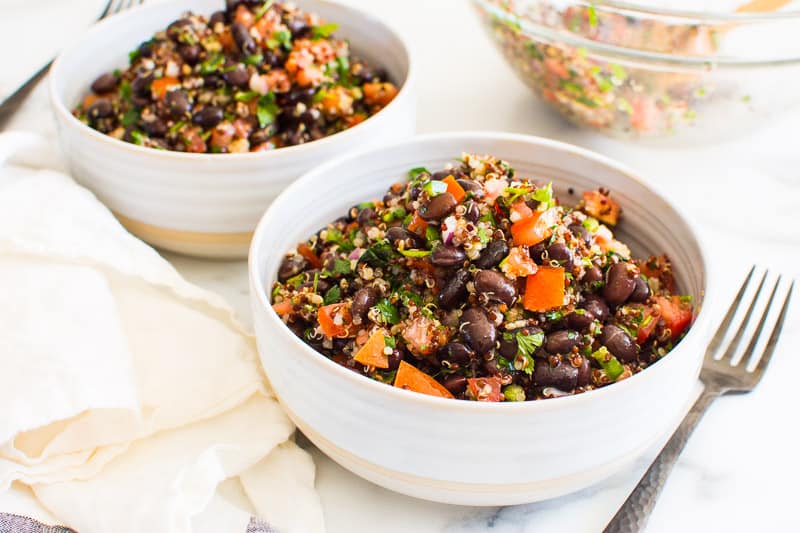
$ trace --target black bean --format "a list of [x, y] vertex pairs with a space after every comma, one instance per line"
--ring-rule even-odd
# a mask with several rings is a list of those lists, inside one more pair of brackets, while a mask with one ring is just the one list
[[243, 88], [248, 87], [250, 78], [250, 73], [244, 65], [239, 64], [232, 70], [223, 73], [223, 77], [227, 83], [236, 87]]
[[151, 41], [144, 41], [138, 46], [137, 51], [139, 56], [144, 58], [148, 58], [152, 56], [153, 42]]
[[610, 317], [610, 311], [607, 305], [602, 298], [594, 294], [590, 293], [584, 296], [584, 302], [580, 305], [584, 309], [600, 322], [604, 322]]
[[600, 342], [615, 356], [625, 362], [634, 362], [637, 358], [637, 347], [629, 335], [622, 329], [612, 324], [608, 324], [604, 326], [600, 339]]
[[437, 266], [448, 267], [457, 266], [462, 265], [466, 258], [465, 252], [459, 248], [439, 243], [432, 251], [430, 258], [431, 263]]
[[488, 360], [483, 361], [482, 367], [485, 373], [492, 375], [496, 375], [502, 373], [499, 367], [496, 359], [493, 358]]
[[477, 182], [473, 180], [464, 178], [457, 178], [457, 183], [468, 193], [472, 193], [473, 197], [477, 199], [481, 199], [485, 196], [485, 192], [482, 186]]
[[499, 338], [499, 343], [498, 352], [504, 357], [511, 360], [517, 355], [518, 349], [518, 343], [516, 337], [516, 333], [520, 330], [516, 329], [507, 331], [501, 334]]
[[598, 266], [594, 265], [585, 270], [583, 279], [581, 280], [590, 285], [598, 284], [602, 284], [604, 278], [602, 270]]
[[591, 382], [592, 376], [591, 367], [592, 369], [590, 360], [586, 357], [581, 356], [582, 361], [580, 367], [578, 367], [577, 386], [586, 386]]
[[443, 382], [443, 386], [449, 390], [453, 395], [457, 396], [461, 394], [466, 390], [467, 384], [467, 378], [464, 376], [456, 374], [447, 377]]
[[276, 94], [276, 102], [281, 106], [292, 106], [301, 102], [308, 103], [313, 97], [315, 93], [315, 87], [309, 87], [305, 88], [301, 87], [292, 87], [289, 91]]
[[498, 265], [509, 253], [509, 248], [507, 242], [504, 240], [493, 240], [484, 248], [479, 257], [474, 263], [479, 269], [489, 269]]
[[471, 222], [476, 223], [480, 218], [480, 208], [477, 202], [470, 200], [465, 204], [466, 209], [465, 218]]
[[145, 131], [152, 137], [162, 137], [167, 134], [168, 129], [164, 121], [157, 117], [152, 120], [148, 121], [142, 121], [142, 126]]
[[479, 354], [485, 354], [492, 350], [495, 346], [497, 334], [496, 327], [488, 318], [485, 312], [481, 308], [473, 307], [465, 310], [461, 318], [461, 323], [460, 330], [466, 343]]
[[113, 115], [113, 107], [110, 101], [105, 98], [98, 98], [87, 108], [87, 115], [91, 121], [102, 118], [106, 118]]
[[608, 270], [606, 274], [606, 283], [603, 292], [606, 302], [612, 306], [616, 306], [624, 303], [632, 293], [635, 287], [635, 280], [638, 276], [634, 265], [625, 262], [612, 265]]
[[190, 65], [194, 65], [198, 62], [200, 58], [201, 48], [196, 44], [191, 44], [181, 43], [178, 47], [178, 52], [183, 60]]
[[185, 117], [191, 111], [191, 106], [187, 94], [184, 90], [176, 90], [167, 92], [165, 99], [168, 111], [173, 118], [177, 120]]
[[149, 97], [150, 95], [150, 86], [154, 78], [152, 74], [147, 75], [139, 75], [135, 78], [131, 84], [131, 90], [134, 95]]
[[321, 116], [320, 112], [316, 109], [308, 109], [299, 115], [298, 119], [300, 123], [304, 124], [308, 128], [309, 128], [318, 121]]
[[444, 192], [432, 198], [424, 209], [420, 210], [420, 216], [425, 220], [440, 220], [444, 218], [448, 215], [455, 209], [457, 202], [454, 196], [448, 192]]
[[118, 77], [111, 73], [105, 73], [98, 77], [91, 85], [91, 90], [96, 94], [102, 94], [110, 92], [116, 88], [118, 81]]
[[584, 330], [590, 327], [595, 318], [591, 313], [584, 309], [577, 309], [568, 315], [567, 319], [569, 327], [578, 330]]
[[515, 284], [501, 273], [491, 270], [480, 270], [475, 274], [474, 279], [475, 289], [478, 294], [482, 295], [489, 301], [494, 301], [506, 304], [509, 308], [513, 305], [517, 297], [517, 290]]
[[421, 248], [425, 246], [426, 241], [422, 238], [414, 233], [400, 226], [395, 226], [390, 228], [386, 231], [385, 236], [396, 248], [400, 247], [401, 241], [404, 249]]
[[249, 137], [249, 141], [251, 146], [257, 146], [264, 143], [268, 142], [272, 136], [272, 132], [269, 127], [265, 129], [257, 129], [252, 132]]
[[543, 262], [543, 255], [546, 250], [546, 246], [543, 241], [534, 245], [529, 248], [529, 255], [537, 264], [541, 265]]
[[232, 23], [230, 27], [231, 33], [242, 54], [248, 56], [254, 54], [257, 49], [256, 43], [245, 26], [241, 23], [237, 21]]
[[366, 207], [359, 211], [357, 217], [357, 221], [360, 226], [366, 226], [376, 218], [376, 213], [374, 208], [370, 207]]
[[193, 114], [192, 118], [192, 122], [206, 129], [215, 127], [220, 122], [223, 120], [224, 116], [223, 110], [221, 108], [214, 106], [208, 106]]
[[216, 11], [210, 16], [208, 24], [212, 29], [216, 24], [221, 23], [225, 24], [226, 18], [224, 11]]
[[297, 17], [293, 17], [286, 22], [287, 27], [291, 33], [293, 38], [300, 38], [309, 35], [311, 31], [311, 27], [302, 19]]
[[225, 82], [221, 74], [211, 73], [213, 74], [208, 74], [203, 77], [203, 87], [211, 89], [220, 89], [225, 86]]
[[279, 268], [278, 275], [279, 281], [284, 281], [295, 276], [304, 270], [308, 265], [307, 260], [302, 256], [296, 254], [285, 256]]
[[651, 292], [648, 283], [644, 279], [640, 277], [636, 277], [634, 281], [635, 285], [634, 289], [629, 298], [630, 301], [638, 303], [642, 303], [646, 301], [650, 296]]
[[187, 19], [178, 19], [170, 24], [166, 29], [166, 33], [169, 38], [176, 42], [178, 42], [181, 34], [184, 28], [191, 25], [191, 21]]
[[362, 321], [366, 319], [369, 310], [377, 301], [377, 291], [372, 287], [365, 287], [358, 290], [353, 297], [353, 302], [351, 308], [351, 313], [353, 317], [358, 317], [362, 319]]
[[580, 335], [577, 331], [569, 330], [560, 330], [549, 333], [546, 337], [544, 347], [547, 352], [551, 354], [568, 354], [572, 352], [573, 348], [580, 343]]
[[400, 347], [396, 347], [388, 357], [388, 370], [392, 371], [398, 368], [400, 363], [404, 357], [404, 352]]
[[451, 175], [455, 178], [458, 171], [454, 169], [444, 169], [435, 172], [431, 175], [431, 179], [434, 180], [441, 181]]
[[581, 224], [579, 223], [569, 224], [568, 228], [575, 237], [582, 240], [586, 243], [589, 244], [591, 240], [591, 236], [586, 228]]
[[568, 360], [561, 360], [558, 365], [552, 366], [549, 360], [537, 360], [534, 369], [534, 384], [541, 387], [554, 387], [565, 392], [573, 390], [577, 386], [579, 370], [570, 364]]
[[274, 68], [281, 68], [283, 65], [283, 60], [282, 56], [278, 53], [271, 50], [267, 50], [262, 53], [263, 59], [264, 64], [268, 65]]
[[470, 278], [469, 272], [465, 269], [461, 269], [448, 278], [444, 286], [438, 296], [438, 300], [439, 306], [445, 309], [451, 309], [456, 307], [464, 301], [465, 301], [468, 293], [467, 288], [467, 283]]
[[572, 254], [568, 246], [563, 243], [557, 242], [548, 246], [546, 250], [550, 261], [555, 261], [565, 268], [568, 272], [572, 270], [573, 264]]
[[455, 363], [461, 366], [467, 365], [476, 356], [473, 350], [464, 344], [457, 342], [450, 342], [438, 350], [437, 355], [440, 361], [447, 361], [451, 363]]

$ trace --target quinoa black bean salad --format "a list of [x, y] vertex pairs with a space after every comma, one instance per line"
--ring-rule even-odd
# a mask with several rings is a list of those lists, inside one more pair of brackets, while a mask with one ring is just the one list
[[382, 199], [359, 204], [283, 257], [272, 293], [273, 308], [292, 331], [313, 348], [344, 367], [390, 385], [442, 397], [492, 402], [533, 400], [580, 393], [627, 378], [659, 360], [683, 337], [693, 318], [692, 298], [676, 294], [670, 262], [664, 255], [634, 260], [627, 246], [613, 237], [621, 211], [606, 189], [583, 192], [581, 201], [572, 207], [561, 205], [549, 184], [545, 185], [517, 176], [509, 164], [495, 157], [464, 154], [458, 165], [443, 169], [412, 168], [406, 181], [394, 184]]
[[201, 153], [232, 153], [266, 151], [316, 140], [354, 126], [382, 109], [394, 98], [398, 90], [383, 70], [352, 56], [348, 42], [334, 37], [335, 23], [321, 20], [316, 14], [302, 11], [292, 4], [272, 1], [226, 0], [226, 10], [215, 12], [209, 17], [188, 12], [132, 51], [129, 68], [103, 74], [91, 84], [91, 93], [72, 111], [76, 117], [98, 131], [128, 142], [157, 149]]

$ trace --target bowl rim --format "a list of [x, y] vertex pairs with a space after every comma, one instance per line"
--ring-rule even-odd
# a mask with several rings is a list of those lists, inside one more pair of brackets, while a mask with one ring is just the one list
[[775, 20], [794, 18], [800, 17], [800, 10], [755, 12], [723, 11], [704, 11], [689, 9], [673, 9], [669, 7], [659, 8], [634, 3], [629, 1], [605, 0], [600, 3], [584, 0], [574, 0], [573, 3], [587, 6], [594, 5], [594, 9], [603, 10], [608, 9], [650, 14], [658, 16], [677, 18], [684, 18], [702, 22], [716, 21], [725, 22], [743, 22]]
[[393, 396], [399, 401], [409, 401], [422, 407], [452, 409], [481, 413], [509, 412], [522, 413], [546, 411], [601, 398], [638, 384], [654, 373], [650, 367], [620, 382], [579, 394], [547, 399], [542, 401], [504, 402], [478, 402], [436, 397], [398, 388], [353, 372], [332, 361], [303, 342], [289, 330], [272, 308], [267, 298], [268, 291], [259, 275], [260, 243], [270, 226], [271, 213], [297, 190], [327, 175], [330, 170], [369, 154], [428, 142], [461, 140], [466, 141], [520, 142], [545, 146], [610, 167], [649, 190], [668, 206], [688, 227], [700, 250], [700, 267], [702, 271], [702, 301], [690, 330], [677, 346], [668, 353], [665, 358], [682, 346], [689, 346], [686, 340], [706, 337], [711, 321], [711, 303], [717, 292], [709, 274], [710, 257], [703, 236], [693, 228], [698, 227], [687, 214], [627, 166], [599, 153], [569, 143], [531, 135], [485, 131], [460, 131], [422, 134], [397, 142], [346, 154], [331, 160], [305, 173], [281, 193], [264, 213], [255, 230], [248, 256], [248, 272], [252, 313], [265, 313], [267, 321], [281, 330], [307, 359], [327, 372], [332, 372], [353, 385], [373, 390], [378, 394]]
[[132, 155], [150, 155], [158, 159], [180, 161], [202, 161], [209, 165], [209, 161], [242, 162], [271, 158], [276, 159], [321, 149], [335, 142], [346, 142], [354, 135], [363, 130], [362, 126], [369, 126], [386, 111], [394, 110], [400, 106], [400, 101], [411, 98], [412, 90], [416, 81], [416, 63], [408, 41], [402, 32], [382, 16], [333, 0], [315, 0], [334, 7], [343, 13], [342, 18], [346, 17], [348, 13], [356, 13], [368, 21], [370, 25], [389, 35], [397, 41], [407, 66], [407, 73], [398, 88], [398, 93], [393, 100], [378, 112], [358, 124], [347, 129], [311, 142], [276, 149], [264, 152], [231, 153], [221, 154], [180, 152], [171, 150], [158, 150], [126, 142], [95, 130], [77, 119], [72, 113], [58, 93], [57, 87], [64, 76], [61, 71], [64, 59], [76, 51], [91, 44], [98, 34], [102, 33], [108, 25], [119, 24], [123, 21], [133, 20], [143, 12], [156, 11], [162, 8], [187, 2], [187, 0], [166, 0], [159, 2], [148, 2], [120, 12], [95, 23], [85, 32], [82, 37], [59, 53], [48, 72], [48, 92], [52, 107], [56, 115], [62, 119], [64, 124], [95, 141], [108, 145], [110, 149], [128, 150]]
[[[560, 31], [555, 28], [533, 21], [524, 19], [514, 12], [504, 11], [487, 0], [472, 0], [474, 7], [501, 18], [511, 19], [518, 25], [523, 35], [529, 38], [541, 39], [558, 47], [568, 46], [584, 50], [591, 54], [604, 54], [617, 57], [623, 61], [662, 64], [703, 70], [733, 68], [756, 69], [800, 64], [800, 55], [785, 57], [762, 59], [744, 59], [733, 56], [698, 56], [671, 54], [621, 46], [593, 40], [575, 33]], [[707, 23], [713, 20], [729, 24], [800, 18], [800, 11], [792, 12], [792, 16], [769, 16], [774, 14], [743, 15], [727, 18], [718, 16], [707, 21], [699, 20], [690, 12], [661, 13], [656, 10], [647, 11], [623, 6], [630, 4], [618, 3], [616, 9], [631, 12], [645, 13], [667, 18], [687, 18], [686, 25]], [[577, 0], [573, 3], [600, 9], [614, 7], [614, 2], [595, 3], [584, 0]]]

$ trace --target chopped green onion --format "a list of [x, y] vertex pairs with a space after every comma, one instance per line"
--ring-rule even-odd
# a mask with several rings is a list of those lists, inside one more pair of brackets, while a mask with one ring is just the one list
[[273, 3], [273, 0], [268, 0], [254, 12], [254, 20], [258, 20], [269, 10]]
[[391, 210], [382, 216], [382, 220], [387, 223], [390, 222], [403, 219], [406, 215], [406, 210], [402, 207], [396, 207]]
[[437, 241], [441, 241], [441, 235], [439, 230], [433, 226], [429, 225], [426, 227], [425, 234], [426, 240], [430, 243]]
[[555, 204], [552, 186], [552, 181], [544, 187], [537, 188], [533, 193], [532, 196], [533, 199], [538, 201], [547, 209], [551, 207]]
[[600, 348], [592, 353], [592, 357], [598, 362], [612, 381], [614, 381], [624, 372], [624, 368], [620, 362], [611, 354], [605, 346], [601, 346]]
[[244, 91], [242, 92], [237, 92], [234, 96], [234, 100], [242, 102], [248, 102], [259, 96], [259, 93], [252, 91]]
[[130, 83], [126, 80], [120, 83], [120, 87], [119, 89], [121, 98], [124, 100], [130, 100], [132, 95], [132, 91]]
[[596, 27], [598, 23], [598, 19], [594, 4], [590, 3], [587, 9], [588, 19], [590, 27]]
[[325, 38], [329, 37], [332, 33], [338, 29], [338, 24], [334, 23], [329, 23], [318, 26], [314, 26], [312, 29], [312, 39], [316, 39]]
[[524, 389], [520, 385], [512, 384], [507, 386], [503, 390], [503, 394], [506, 401], [515, 402], [525, 401], [526, 397]]
[[609, 68], [613, 77], [620, 83], [624, 82], [627, 79], [628, 75], [626, 71], [623, 67], [616, 63], [609, 63]]
[[427, 168], [423, 167], [416, 167], [409, 170], [409, 175], [413, 180], [413, 178], [417, 178], [420, 174], [425, 173], [430, 174], [430, 172]]
[[384, 335], [385, 346], [393, 349], [396, 348], [396, 342], [394, 337], [392, 336]]
[[[253, 54], [246, 57], [242, 60], [245, 64], [249, 65], [258, 66], [263, 62], [264, 58], [262, 54]], [[232, 67], [234, 71], [237, 67]]]
[[582, 223], [583, 227], [587, 229], [591, 233], [596, 232], [599, 228], [599, 224], [598, 220], [592, 217], [587, 217]]
[[406, 257], [417, 258], [425, 257], [430, 255], [431, 251], [428, 250], [410, 249], [408, 250], [400, 250], [401, 254]]
[[135, 144], [140, 145], [140, 146], [144, 144], [146, 138], [143, 133], [136, 130], [130, 131], [130, 135], [133, 140]]
[[225, 56], [220, 53], [214, 53], [205, 61], [200, 65], [200, 74], [210, 74], [216, 72], [219, 68], [223, 66], [225, 60]]
[[280, 109], [275, 101], [275, 95], [272, 91], [260, 97], [257, 106], [256, 113], [260, 128], [264, 128], [268, 125], [273, 123]]

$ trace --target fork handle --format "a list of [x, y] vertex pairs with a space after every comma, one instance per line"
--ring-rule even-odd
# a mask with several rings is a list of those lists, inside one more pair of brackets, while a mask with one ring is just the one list
[[660, 493], [667, 479], [694, 429], [710, 404], [719, 396], [720, 392], [706, 387], [681, 423], [622, 506], [605, 528], [603, 533], [628, 533], [642, 531], [645, 526]]
[[53, 61], [51, 60], [44, 65], [23, 84], [4, 100], [0, 104], [0, 130], [4, 129], [5, 125], [9, 122], [11, 118], [19, 108], [25, 99], [32, 90], [46, 75]]

